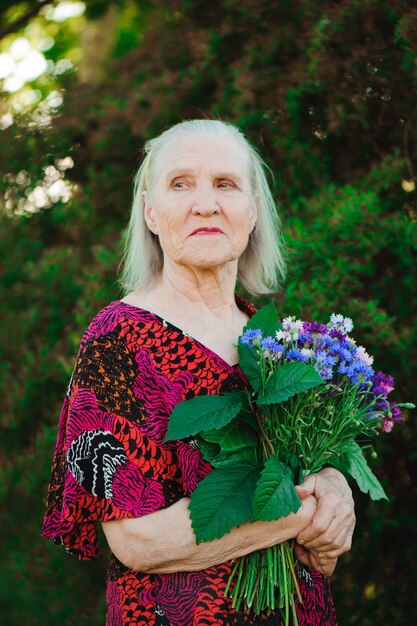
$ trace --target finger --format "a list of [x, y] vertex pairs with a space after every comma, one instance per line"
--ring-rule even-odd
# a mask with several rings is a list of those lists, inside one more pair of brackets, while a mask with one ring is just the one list
[[[338, 498], [333, 497], [333, 495], [329, 495], [324, 498], [319, 499], [316, 511], [309, 526], [302, 530], [297, 538], [298, 542], [306, 544], [319, 538], [319, 542], [323, 541], [322, 535], [325, 534], [329, 536], [329, 540], [324, 543], [331, 543], [340, 535], [344, 537], [353, 534], [355, 522], [355, 517], [350, 506], [340, 502]], [[309, 545], [310, 548], [315, 546]]]
[[337, 523], [332, 522], [324, 533], [315, 537], [312, 541], [303, 544], [305, 548], [316, 551], [320, 555], [328, 557], [335, 558], [350, 550], [352, 543], [352, 533], [350, 527], [340, 527]]
[[294, 555], [297, 561], [309, 568], [314, 569], [326, 576], [329, 576], [333, 573], [337, 563], [337, 557], [323, 556], [319, 556], [316, 552], [307, 550], [295, 542], [294, 547]]
[[336, 515], [336, 511], [330, 507], [328, 508], [319, 502], [316, 511], [310, 524], [299, 533], [296, 540], [301, 544], [309, 548], [318, 546], [323, 544], [321, 538], [316, 545], [311, 545], [314, 541], [326, 534]]
[[310, 567], [311, 563], [310, 558], [310, 554], [308, 550], [307, 550], [302, 546], [296, 542], [294, 544], [294, 555], [296, 560], [297, 560], [308, 567]]
[[297, 485], [296, 488], [298, 495], [303, 498], [314, 493], [316, 488], [316, 475], [308, 475], [303, 481], [301, 485]]
[[337, 557], [330, 557], [319, 555], [315, 551], [311, 551], [309, 557], [310, 555], [310, 562], [312, 567], [326, 576], [330, 576], [334, 571], [338, 561]]
[[337, 563], [337, 558], [333, 559], [329, 559], [325, 562], [321, 561], [318, 562], [318, 571], [320, 571], [323, 575], [327, 576], [331, 576], [333, 573], [336, 567]]

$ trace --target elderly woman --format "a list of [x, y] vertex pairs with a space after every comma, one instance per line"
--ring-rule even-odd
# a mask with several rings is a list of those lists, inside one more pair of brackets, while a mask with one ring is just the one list
[[148, 143], [145, 158], [137, 176], [131, 219], [128, 231], [123, 277], [127, 295], [97, 313], [83, 337], [61, 413], [43, 533], [83, 560], [98, 556], [96, 525], [100, 520], [111, 551], [107, 596], [107, 626], [134, 625], [281, 625], [281, 614], [256, 615], [246, 610], [236, 611], [224, 593], [234, 558], [294, 538], [303, 603], [297, 603], [298, 624], [331, 625], [336, 623], [328, 576], [333, 572], [338, 557], [350, 548], [355, 519], [350, 489], [341, 474], [329, 468], [309, 477], [297, 488], [303, 504], [297, 513], [271, 522], [246, 522], [220, 539], [197, 544], [191, 526], [188, 505], [195, 486], [211, 469], [192, 440], [163, 442], [170, 414], [178, 402], [198, 396], [245, 388], [248, 383], [238, 365], [236, 342], [254, 308], [235, 294], [237, 280], [252, 294], [276, 292], [284, 267], [278, 220], [261, 158], [236, 127], [215, 120], [195, 120], [179, 123]]

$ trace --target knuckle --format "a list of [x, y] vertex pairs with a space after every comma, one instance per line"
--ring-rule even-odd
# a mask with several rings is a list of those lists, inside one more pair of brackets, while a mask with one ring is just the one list
[[328, 545], [333, 545], [337, 546], [338, 544], [337, 540], [331, 532], [325, 532], [323, 536], [323, 539], [327, 546]]
[[320, 521], [313, 523], [315, 536], [320, 536], [324, 534], [325, 538], [328, 533], [328, 528], [327, 524], [323, 521]]

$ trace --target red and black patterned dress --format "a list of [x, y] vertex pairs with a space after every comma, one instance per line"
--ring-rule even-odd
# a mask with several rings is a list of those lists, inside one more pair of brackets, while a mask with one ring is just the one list
[[[67, 552], [83, 560], [99, 557], [96, 522], [139, 517], [169, 506], [192, 493], [198, 482], [212, 469], [191, 440], [164, 443], [169, 415], [178, 402], [198, 396], [245, 388], [247, 382], [238, 365], [231, 366], [209, 349], [157, 315], [117, 300], [98, 313], [83, 336], [75, 366], [61, 412], [42, 535], [65, 547]], [[266, 617], [235, 611], [223, 593], [232, 567], [230, 561], [201, 571], [164, 574], [146, 574], [128, 569], [113, 556], [110, 560], [107, 591], [107, 626], [241, 626], [250, 624], [280, 626], [281, 620], [278, 613]], [[299, 566], [300, 585], [304, 601], [297, 609], [300, 626], [334, 626], [336, 622], [328, 578]], [[255, 310], [237, 297], [239, 307], [250, 315]]]

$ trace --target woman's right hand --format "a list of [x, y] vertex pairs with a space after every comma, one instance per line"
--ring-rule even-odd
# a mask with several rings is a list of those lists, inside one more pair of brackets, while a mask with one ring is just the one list
[[336, 567], [338, 559], [337, 557], [328, 557], [311, 549], [309, 550], [296, 541], [294, 543], [294, 555], [296, 559], [304, 565], [321, 573], [326, 576], [330, 576], [334, 571]]
[[[326, 576], [330, 576], [333, 572], [337, 564], [337, 557], [332, 558], [313, 549], [306, 548], [295, 540], [294, 543], [294, 555], [297, 560], [304, 565], [321, 573]], [[309, 527], [317, 510], [318, 500], [314, 497], [311, 501], [311, 495], [307, 496], [305, 491], [299, 489], [299, 495], [303, 504], [299, 511], [300, 517], [304, 518], [305, 522], [304, 528]]]
[[296, 538], [298, 543], [313, 552], [332, 561], [351, 548], [353, 532], [355, 525], [354, 503], [351, 490], [344, 476], [333, 468], [326, 468], [315, 474], [309, 475], [304, 481], [302, 485], [297, 486], [297, 491], [300, 497], [312, 494], [317, 498], [318, 506], [311, 525], [304, 529]]

